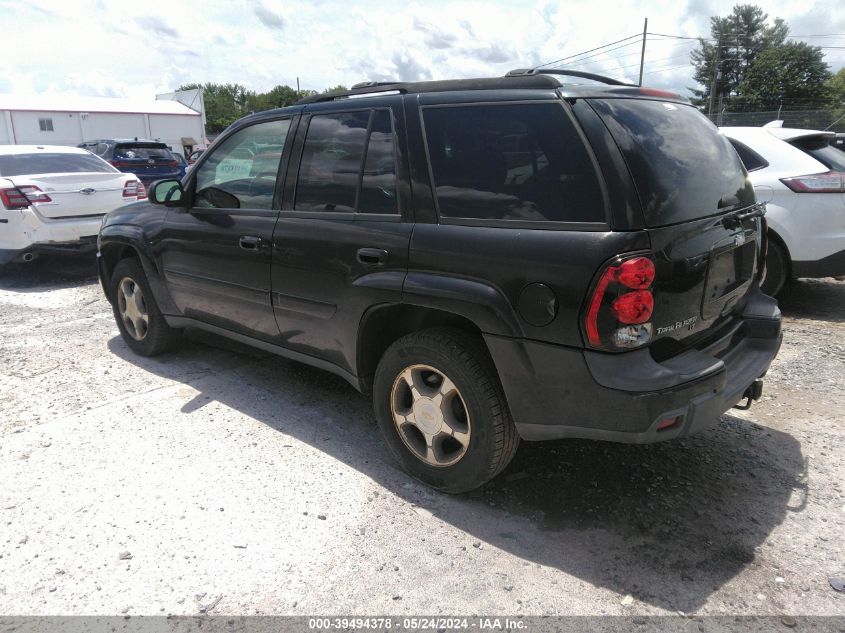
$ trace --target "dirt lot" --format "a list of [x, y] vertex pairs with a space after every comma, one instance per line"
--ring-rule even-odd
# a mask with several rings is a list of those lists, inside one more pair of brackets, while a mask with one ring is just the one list
[[216, 614], [662, 614], [845, 614], [845, 594], [832, 590], [828, 576], [845, 576], [845, 460], [843, 456], [845, 405], [845, 282], [797, 282], [783, 298], [786, 342], [766, 381], [765, 399], [749, 412], [734, 411], [707, 433], [685, 441], [640, 447], [578, 441], [523, 445], [512, 465], [495, 481], [473, 495], [452, 497], [434, 493], [405, 476], [391, 462], [372, 420], [369, 401], [335, 376], [204, 335], [193, 335], [179, 352], [153, 360], [133, 356], [122, 343], [88, 260], [42, 260], [0, 279], [0, 614], [194, 614], [205, 608]]

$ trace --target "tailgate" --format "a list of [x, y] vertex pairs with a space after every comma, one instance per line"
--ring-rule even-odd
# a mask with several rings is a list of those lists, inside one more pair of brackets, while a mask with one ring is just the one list
[[735, 212], [672, 226], [648, 229], [656, 259], [656, 278], [654, 286], [653, 338], [652, 351], [655, 357], [669, 357], [709, 337], [729, 321], [743, 306], [743, 300], [758, 270], [761, 242], [762, 207], [754, 205]]

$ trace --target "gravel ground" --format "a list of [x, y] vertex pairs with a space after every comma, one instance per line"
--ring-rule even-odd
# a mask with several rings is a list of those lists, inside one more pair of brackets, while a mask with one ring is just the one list
[[581, 441], [523, 444], [510, 468], [483, 490], [456, 498], [435, 493], [408, 478], [392, 464], [372, 419], [369, 400], [332, 375], [202, 334], [193, 334], [180, 351], [154, 360], [135, 357], [122, 342], [88, 260], [43, 260], [5, 274], [0, 285], [0, 614], [403, 614], [740, 614], [845, 615], [845, 594], [832, 590], [828, 576], [845, 576], [842, 424], [845, 419], [845, 282], [799, 281], [782, 297], [786, 341], [767, 379], [764, 399], [748, 412], [733, 411], [710, 431], [688, 440], [641, 447]]

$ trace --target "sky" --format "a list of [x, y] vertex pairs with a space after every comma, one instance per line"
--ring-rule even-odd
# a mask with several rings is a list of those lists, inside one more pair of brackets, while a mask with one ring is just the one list
[[[728, 14], [735, 2], [716, 0], [636, 0], [621, 5], [593, 0], [569, 2], [533, 1], [476, 1], [240, 0], [0, 0], [3, 36], [0, 40], [0, 93], [154, 98], [154, 94], [171, 91], [186, 83], [239, 83], [254, 91], [266, 91], [279, 83], [317, 90], [369, 80], [429, 80], [502, 75], [511, 69], [545, 64], [642, 32], [645, 17], [651, 33], [691, 37], [709, 34], [709, 17]], [[778, 1], [757, 3], [772, 17], [784, 17], [796, 39], [831, 48], [824, 51], [832, 72], [845, 66], [845, 3], [834, 0], [797, 2]], [[646, 48], [644, 84], [686, 93], [694, 84], [688, 56], [696, 41], [650, 36]], [[591, 56], [570, 60], [570, 68], [637, 82], [641, 40], [630, 39]]]

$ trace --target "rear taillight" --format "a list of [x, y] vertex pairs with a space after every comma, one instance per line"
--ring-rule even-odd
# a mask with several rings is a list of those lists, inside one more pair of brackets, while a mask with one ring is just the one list
[[841, 193], [845, 192], [845, 172], [827, 171], [829, 172], [794, 177], [790, 178], [782, 178], [781, 182], [793, 191], [797, 193]]
[[179, 164], [177, 160], [172, 160], [174, 161], [169, 161], [167, 164], [168, 167], [172, 167], [174, 168], [178, 167]]
[[30, 203], [26, 196], [16, 188], [4, 188], [0, 190], [0, 199], [5, 207], [10, 210], [27, 208]]
[[123, 161], [118, 161], [114, 160], [116, 161], [108, 161], [113, 167], [118, 168], [127, 168], [135, 166], [133, 165], [135, 164]]
[[22, 209], [27, 207], [33, 203], [49, 203], [53, 200], [38, 187], [29, 185], [10, 188], [0, 189], [0, 198], [7, 209]]
[[52, 202], [52, 199], [46, 194], [37, 186], [27, 185], [29, 186], [20, 186], [16, 188], [28, 199], [30, 203], [45, 203]]
[[655, 278], [655, 264], [649, 256], [636, 255], [621, 259], [617, 259], [605, 266], [590, 297], [584, 321], [584, 327], [589, 345], [597, 349], [612, 350], [623, 350], [643, 346], [651, 340], [653, 327], [650, 321], [654, 307], [654, 299], [652, 288]]
[[125, 198], [130, 198], [145, 199], [147, 196], [143, 184], [137, 180], [130, 180], [125, 183], [122, 196]]

